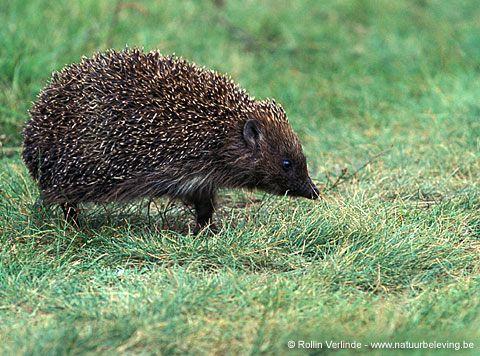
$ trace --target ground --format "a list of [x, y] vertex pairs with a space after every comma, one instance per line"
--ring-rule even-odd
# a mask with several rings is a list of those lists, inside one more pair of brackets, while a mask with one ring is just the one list
[[[232, 1], [71, 1], [13, 0], [0, 3], [0, 135], [0, 354], [166, 353], [267, 354], [305, 353], [298, 341], [315, 341], [329, 352], [327, 341], [360, 341], [363, 353], [375, 347], [371, 342], [444, 342], [449, 349], [414, 350], [419, 355], [427, 352], [451, 354], [452, 348], [474, 342], [474, 349], [462, 349], [465, 353], [478, 354], [480, 339], [480, 9], [477, 1], [420, 0], [416, 1]], [[28, 118], [27, 110], [53, 71], [98, 50], [127, 45], [173, 53], [230, 75], [257, 98], [273, 97], [283, 105], [302, 142], [313, 178], [323, 190], [323, 200], [315, 201], [268, 196], [258, 192], [223, 191], [216, 220], [219, 234], [187, 235], [194, 218], [186, 207], [161, 200], [124, 206], [83, 206], [80, 230], [65, 224], [58, 208], [39, 212], [31, 208], [39, 193], [20, 158], [22, 125]], [[297, 342], [290, 350], [288, 340]]]

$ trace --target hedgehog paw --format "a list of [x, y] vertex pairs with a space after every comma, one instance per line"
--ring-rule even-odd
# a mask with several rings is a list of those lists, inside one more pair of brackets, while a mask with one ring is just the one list
[[215, 224], [211, 223], [201, 225], [197, 223], [194, 228], [193, 233], [195, 235], [197, 235], [201, 232], [205, 231], [207, 235], [208, 234], [217, 234], [219, 231]]
[[66, 221], [75, 227], [79, 228], [78, 218], [79, 212], [78, 208], [76, 204], [65, 203], [61, 205], [64, 215]]

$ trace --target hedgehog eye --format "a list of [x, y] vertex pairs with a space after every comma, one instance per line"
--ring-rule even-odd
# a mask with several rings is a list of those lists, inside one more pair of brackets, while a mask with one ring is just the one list
[[290, 170], [292, 166], [292, 162], [290, 160], [286, 159], [285, 158], [282, 162], [282, 166], [285, 171], [286, 171]]

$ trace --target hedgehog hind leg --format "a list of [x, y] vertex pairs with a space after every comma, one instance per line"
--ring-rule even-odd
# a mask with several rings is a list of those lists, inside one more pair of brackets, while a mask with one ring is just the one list
[[40, 195], [31, 206], [31, 208], [32, 212], [43, 219], [46, 217], [45, 213], [50, 209], [51, 205], [52, 204], [47, 203], [44, 198], [42, 194], [40, 194]]
[[48, 204], [46, 204], [42, 195], [40, 195], [35, 201], [32, 207], [33, 210], [36, 211], [40, 211], [46, 207], [48, 207]]
[[194, 230], [194, 234], [197, 234], [207, 226], [211, 231], [215, 232], [216, 228], [212, 221], [213, 214], [215, 210], [215, 206], [216, 198], [214, 193], [209, 195], [202, 195], [193, 199], [193, 203], [196, 215], [196, 225]]
[[73, 203], [69, 203], [67, 202], [61, 204], [62, 212], [63, 210], [65, 220], [72, 225], [77, 227], [79, 226], [78, 219], [79, 212], [78, 205]]

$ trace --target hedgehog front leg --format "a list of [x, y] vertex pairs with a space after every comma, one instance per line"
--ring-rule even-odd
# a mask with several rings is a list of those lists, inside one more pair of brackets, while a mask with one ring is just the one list
[[216, 229], [212, 223], [212, 216], [215, 209], [215, 195], [211, 194], [213, 195], [199, 197], [193, 200], [193, 204], [195, 209], [196, 215], [196, 226], [193, 232], [196, 234], [204, 228], [204, 227], [209, 226], [210, 229], [214, 231]]
[[61, 205], [64, 215], [66, 221], [71, 224], [78, 227], [79, 226], [78, 221], [78, 217], [79, 213], [77, 204], [67, 203], [60, 204]]

